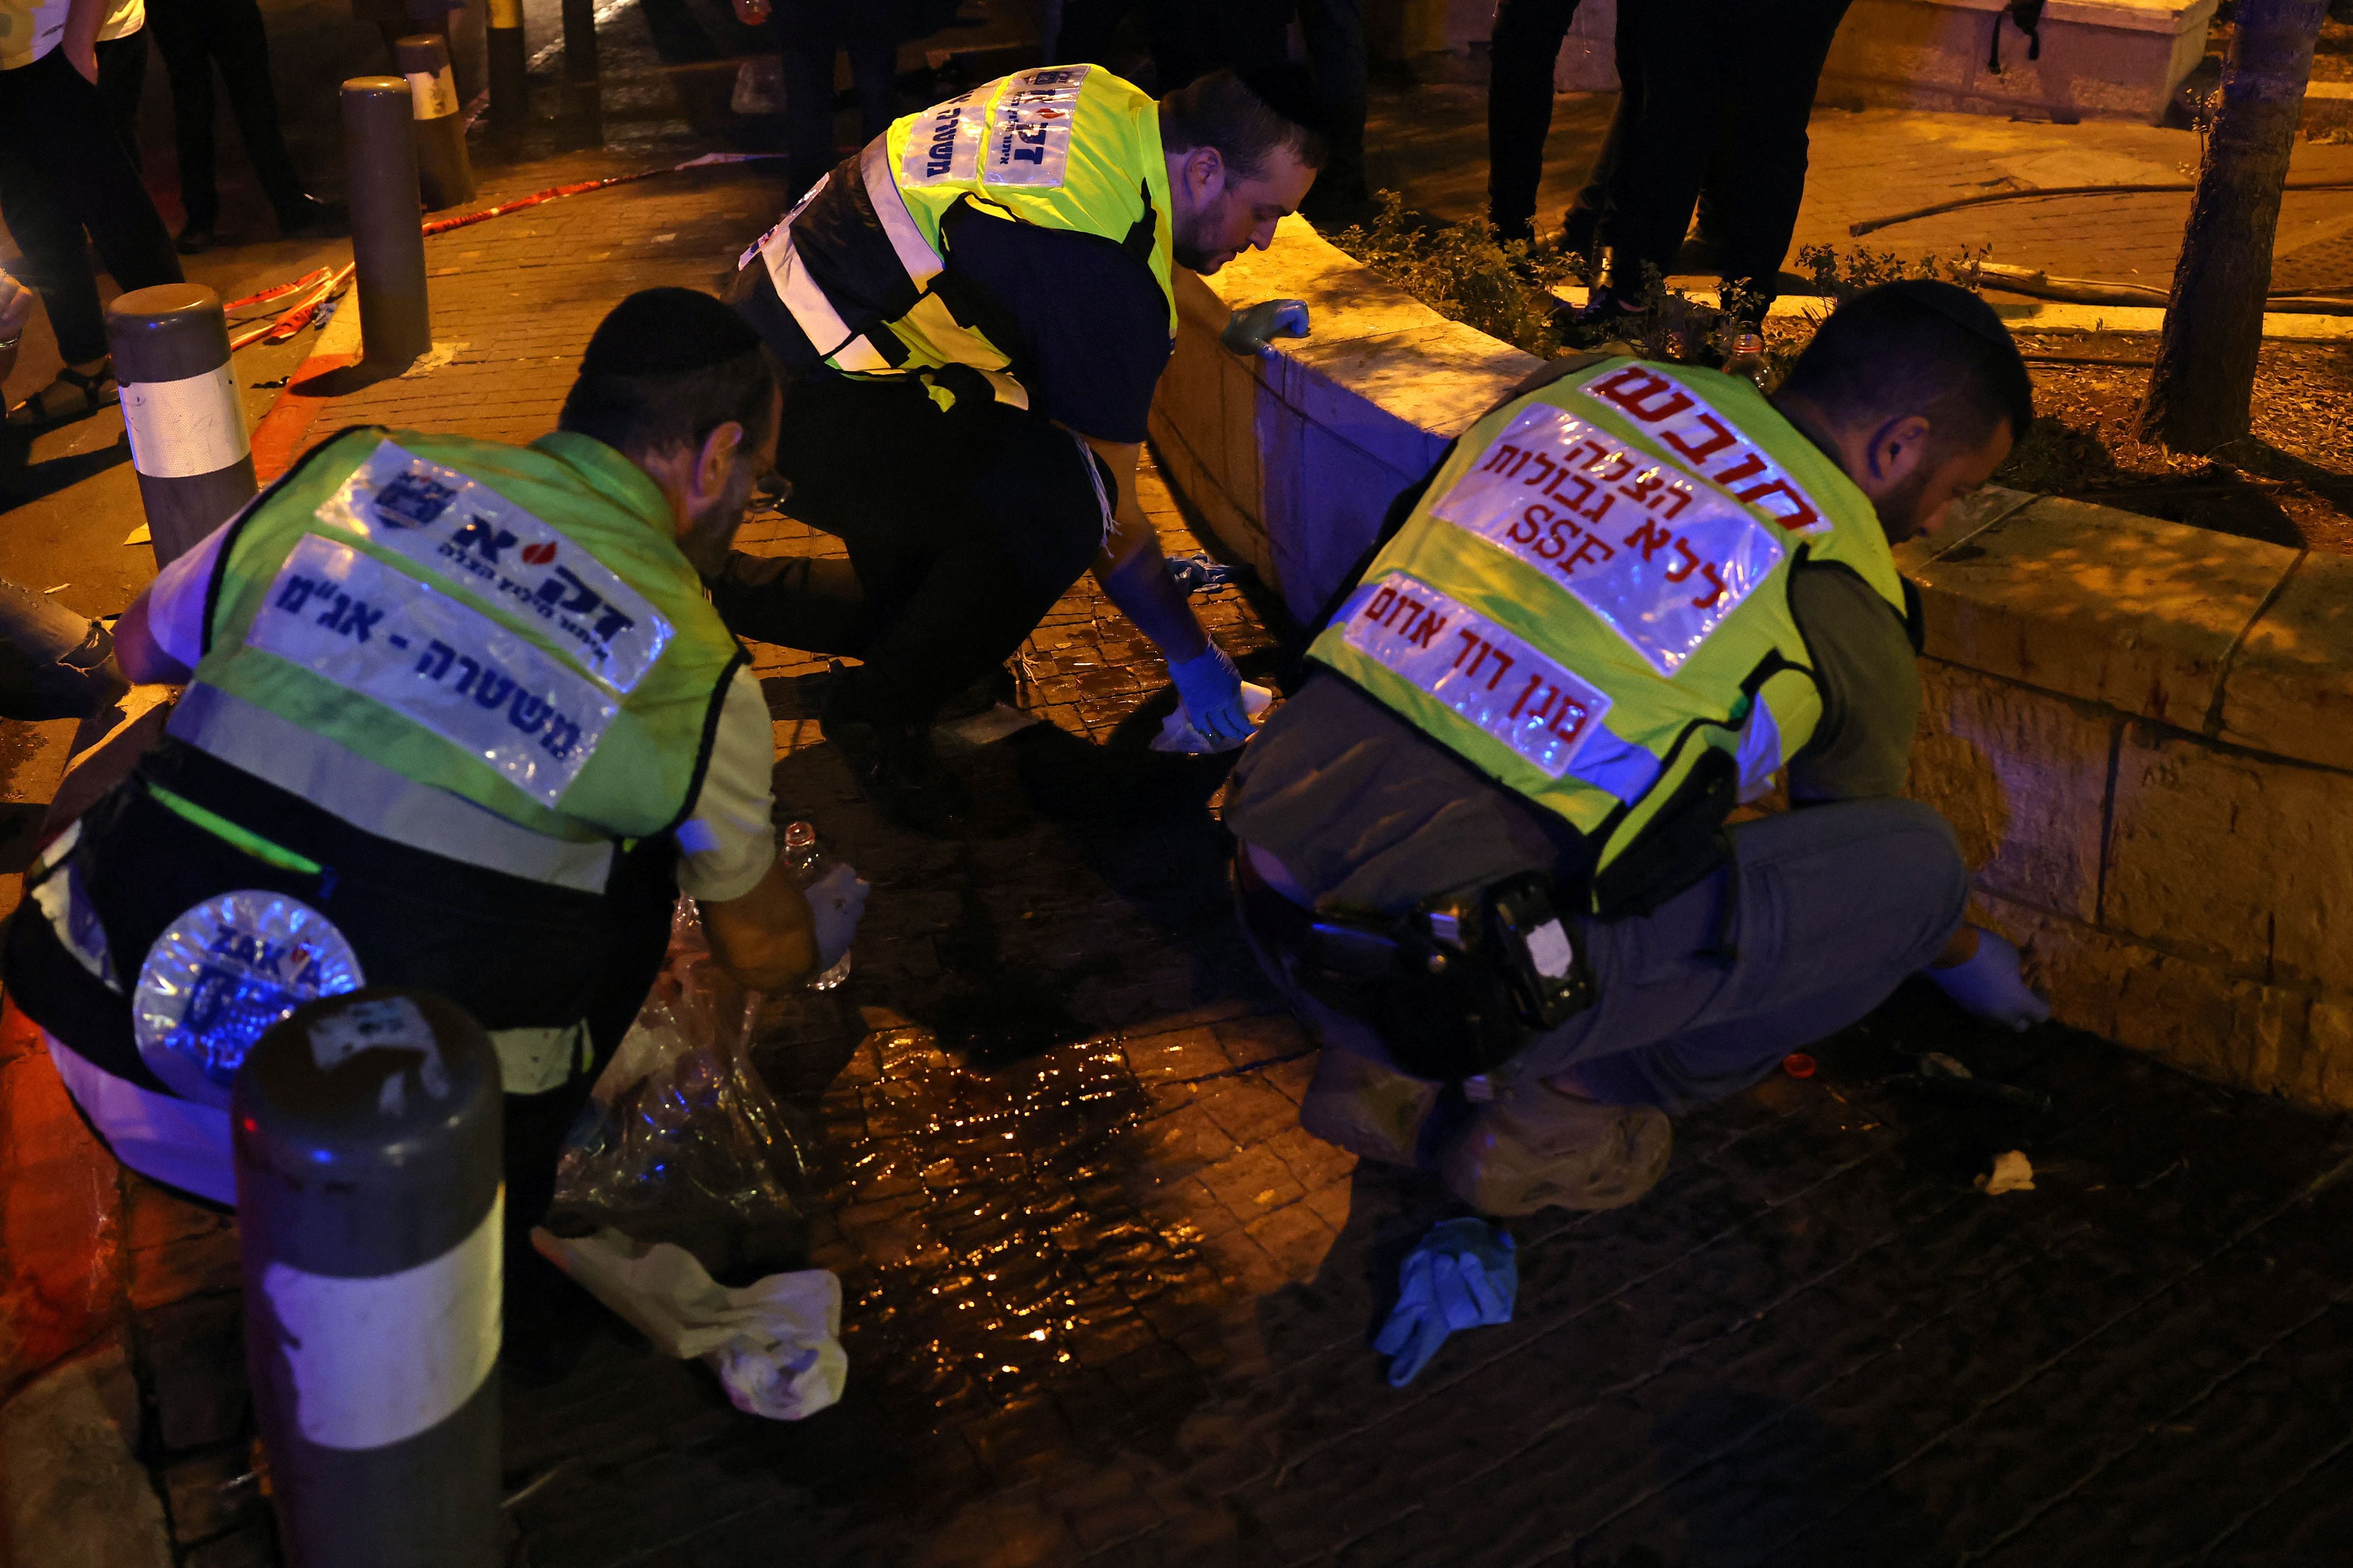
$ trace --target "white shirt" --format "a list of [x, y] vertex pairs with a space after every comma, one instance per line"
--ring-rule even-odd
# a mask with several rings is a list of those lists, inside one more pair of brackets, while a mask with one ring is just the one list
[[[761, 688], [747, 668], [738, 668], [726, 692], [709, 763], [689, 819], [675, 833], [681, 853], [676, 875], [681, 891], [697, 900], [723, 902], [746, 895], [763, 878], [776, 856], [772, 782], [774, 748], [772, 722]], [[162, 651], [192, 671], [203, 658], [205, 602], [214, 568], [230, 524], [225, 522], [193, 549], [166, 565], [147, 592], [149, 634]]]

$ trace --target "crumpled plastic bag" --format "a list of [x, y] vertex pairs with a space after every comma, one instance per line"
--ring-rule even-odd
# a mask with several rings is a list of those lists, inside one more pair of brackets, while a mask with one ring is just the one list
[[662, 1353], [681, 1359], [700, 1358], [715, 1370], [733, 1405], [747, 1414], [779, 1420], [799, 1420], [839, 1401], [847, 1383], [848, 1361], [839, 1340], [841, 1296], [839, 1279], [830, 1270], [816, 1269], [774, 1274], [739, 1289], [721, 1287], [687, 1250], [668, 1242], [645, 1244], [609, 1228], [586, 1237], [563, 1237], [539, 1227], [532, 1235], [538, 1251], [640, 1331]]
[[670, 1242], [686, 1249], [720, 1284], [737, 1287], [803, 1262], [807, 1226], [795, 1194], [807, 1184], [800, 1140], [747, 1058], [755, 1000], [713, 963], [691, 900], [679, 900], [669, 957], [637, 1021], [600, 1078], [560, 1157], [548, 1228], [559, 1237], [578, 1237], [608, 1228], [645, 1244]]
[[1166, 563], [1171, 580], [1187, 594], [1230, 585], [1240, 579], [1244, 570], [1240, 565], [1216, 561], [1203, 551], [1166, 556]]
[[[1194, 728], [1187, 707], [1180, 698], [1176, 709], [1164, 720], [1161, 731], [1147, 743], [1153, 752], [1205, 754], [1235, 750], [1247, 743], [1247, 737], [1229, 741], [1217, 741], [1206, 736]], [[1271, 704], [1275, 694], [1269, 689], [1244, 680], [1240, 687], [1245, 713], [1255, 725]]]

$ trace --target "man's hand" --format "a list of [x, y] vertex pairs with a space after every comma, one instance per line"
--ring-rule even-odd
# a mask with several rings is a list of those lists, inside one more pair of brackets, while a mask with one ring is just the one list
[[1191, 727], [1206, 739], [1222, 742], [1240, 742], [1250, 737], [1252, 727], [1242, 700], [1241, 679], [1229, 656], [1211, 640], [1203, 653], [1189, 660], [1169, 663], [1169, 673], [1182, 698]]
[[774, 994], [788, 990], [820, 973], [849, 948], [870, 889], [849, 866], [838, 864], [804, 894], [779, 859], [748, 894], [724, 902], [698, 901], [712, 956], [723, 971], [749, 989]]
[[1959, 1006], [1978, 1017], [2021, 1032], [2051, 1017], [2051, 1007], [2023, 982], [2019, 950], [2001, 936], [1980, 928], [1966, 927], [1975, 937], [1974, 951], [1958, 962], [1942, 967], [1933, 966], [1921, 972]]
[[86, 81], [95, 86], [98, 75], [95, 50], [97, 34], [103, 21], [103, 0], [70, 0], [65, 28], [59, 46], [69, 62]]
[[36, 299], [35, 293], [4, 270], [0, 270], [0, 384], [4, 384], [15, 366], [17, 356], [17, 342], [26, 329]]

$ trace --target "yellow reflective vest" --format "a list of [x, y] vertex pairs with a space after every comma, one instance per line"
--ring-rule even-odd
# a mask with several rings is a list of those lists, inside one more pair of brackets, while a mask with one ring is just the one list
[[1147, 263], [1168, 303], [1171, 336], [1176, 323], [1170, 202], [1155, 100], [1099, 66], [1071, 65], [1018, 71], [897, 121], [860, 153], [833, 170], [741, 258], [739, 269], [761, 261], [778, 298], [823, 364], [840, 373], [863, 375], [898, 374], [962, 363], [986, 374], [1000, 400], [1027, 406], [1027, 391], [1008, 373], [1019, 351], [987, 300], [961, 281], [943, 231], [948, 215], [962, 205], [993, 218], [1096, 235], [1121, 244]]
[[1507, 403], [1470, 429], [1310, 653], [1501, 784], [1572, 823], [1596, 849], [1595, 908], [1621, 905], [1639, 862], [1626, 859], [1653, 825], [1754, 797], [1812, 735], [1823, 704], [1788, 599], [1789, 572], [1801, 561], [1851, 568], [1903, 617], [1906, 599], [1871, 501], [1746, 381], [1707, 370], [1612, 358]]

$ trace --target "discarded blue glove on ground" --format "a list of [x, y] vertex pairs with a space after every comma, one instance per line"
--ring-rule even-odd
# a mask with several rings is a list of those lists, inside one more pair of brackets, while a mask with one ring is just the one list
[[1206, 589], [1224, 586], [1237, 581], [1242, 570], [1240, 566], [1215, 561], [1204, 552], [1166, 556], [1166, 565], [1171, 578], [1180, 589], [1189, 594]]
[[2028, 987], [2022, 977], [2019, 950], [2001, 936], [1981, 929], [1976, 951], [1968, 961], [1949, 968], [1931, 968], [1923, 973], [1954, 1002], [1976, 1016], [2021, 1032], [2051, 1017], [2050, 1005]]
[[1234, 310], [1220, 336], [1220, 342], [1229, 352], [1250, 356], [1264, 351], [1273, 336], [1304, 337], [1309, 331], [1309, 313], [1305, 302], [1293, 299], [1275, 299]]
[[1518, 1284], [1514, 1241], [1509, 1233], [1483, 1219], [1470, 1217], [1438, 1222], [1407, 1258], [1401, 1268], [1399, 1300], [1373, 1342], [1377, 1352], [1392, 1358], [1387, 1373], [1393, 1386], [1404, 1386], [1419, 1373], [1451, 1331], [1510, 1321]]

